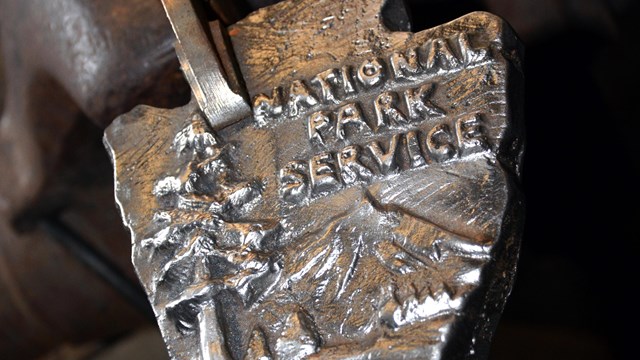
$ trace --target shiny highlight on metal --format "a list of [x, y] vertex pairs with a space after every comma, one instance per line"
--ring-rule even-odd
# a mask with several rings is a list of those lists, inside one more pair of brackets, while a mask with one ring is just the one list
[[[232, 44], [252, 106], [252, 115], [228, 126], [210, 127], [207, 111], [198, 98], [186, 106], [171, 110], [140, 106], [115, 120], [103, 137], [112, 159], [116, 177], [116, 200], [132, 236], [134, 265], [151, 301], [171, 356], [177, 359], [486, 359], [491, 338], [514, 279], [520, 239], [523, 207], [519, 189], [523, 140], [521, 119], [522, 49], [515, 35], [504, 21], [488, 13], [474, 13], [420, 33], [390, 31], [384, 23], [405, 24], [400, 18], [385, 22], [380, 16], [384, 0], [285, 1], [254, 12], [228, 29]], [[183, 62], [194, 61], [186, 50]], [[195, 79], [208, 86], [212, 80]]]
[[190, 0], [163, 0], [162, 2], [177, 39], [175, 48], [184, 73], [191, 87], [194, 96], [213, 129], [227, 126], [250, 115], [250, 107], [243, 95], [243, 90], [228, 80], [235, 74], [225, 73], [219, 58], [227, 53], [218, 54], [207, 34], [208, 28], [203, 27], [192, 5]]

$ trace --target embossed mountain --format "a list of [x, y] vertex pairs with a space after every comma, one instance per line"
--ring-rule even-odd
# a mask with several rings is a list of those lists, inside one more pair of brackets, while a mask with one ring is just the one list
[[132, 236], [134, 265], [151, 301], [171, 356], [177, 359], [206, 358], [256, 359], [349, 358], [409, 358], [423, 359], [486, 358], [494, 329], [512, 285], [518, 252], [523, 209], [519, 191], [520, 165], [523, 147], [521, 121], [521, 48], [514, 34], [501, 19], [486, 13], [474, 13], [438, 27], [418, 33], [388, 31], [379, 15], [383, 1], [286, 1], [258, 11], [228, 29], [253, 105], [253, 116], [216, 132], [210, 129], [194, 101], [184, 107], [170, 110], [140, 106], [117, 119], [105, 132], [105, 143], [112, 156], [116, 178], [116, 200]]

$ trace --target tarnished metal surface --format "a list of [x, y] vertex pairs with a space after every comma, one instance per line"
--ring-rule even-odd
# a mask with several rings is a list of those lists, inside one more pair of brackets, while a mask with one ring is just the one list
[[176, 358], [290, 359], [313, 358], [413, 358], [426, 359], [485, 358], [494, 328], [511, 287], [518, 252], [522, 210], [518, 188], [523, 135], [520, 126], [521, 50], [515, 35], [501, 19], [486, 13], [475, 13], [418, 34], [387, 31], [379, 14], [383, 0], [319, 1], [284, 2], [258, 11], [230, 28], [233, 44], [253, 105], [253, 117], [213, 132], [194, 101], [182, 108], [167, 110], [141, 106], [118, 118], [105, 132], [105, 143], [112, 156], [116, 177], [116, 199], [132, 235], [134, 264], [150, 298], [171, 355]]

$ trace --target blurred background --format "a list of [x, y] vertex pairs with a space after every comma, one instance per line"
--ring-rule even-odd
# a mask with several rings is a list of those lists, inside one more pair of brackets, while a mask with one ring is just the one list
[[[0, 0], [0, 273], [0, 359], [164, 359], [167, 354], [130, 263], [130, 240], [114, 205], [112, 170], [101, 140], [103, 130], [114, 118], [139, 103], [171, 108], [185, 103], [190, 95], [172, 48], [173, 36], [159, 0], [75, 1]], [[526, 200], [526, 223], [517, 278], [493, 343], [491, 359], [637, 359], [636, 341], [638, 313], [636, 296], [640, 187], [640, 120], [636, 114], [640, 63], [639, 1], [633, 0], [407, 0], [414, 32], [434, 26], [479, 9], [500, 15], [512, 25], [525, 45], [525, 119], [527, 138], [523, 183]], [[233, 2], [203, 0], [208, 18], [219, 18], [228, 24], [273, 1], [248, 0]]]

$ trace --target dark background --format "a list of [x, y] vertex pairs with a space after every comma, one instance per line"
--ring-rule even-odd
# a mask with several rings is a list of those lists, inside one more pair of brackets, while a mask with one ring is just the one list
[[[475, 10], [489, 11], [501, 16], [511, 24], [525, 46], [525, 119], [527, 138], [522, 187], [526, 198], [526, 220], [516, 283], [497, 331], [491, 354], [492, 360], [513, 359], [635, 359], [639, 320], [636, 296], [639, 210], [640, 157], [640, 120], [636, 114], [640, 64], [636, 59], [640, 45], [640, 3], [636, 0], [407, 0], [414, 31], [436, 26]], [[87, 121], [79, 121], [65, 141], [67, 145], [56, 175], [51, 178], [39, 204], [58, 204], [69, 201], [67, 188], [74, 186], [85, 198], [76, 202], [95, 207], [83, 185], [92, 190], [93, 179], [98, 179], [101, 187], [111, 187], [110, 165], [100, 143], [101, 129]], [[117, 333], [90, 346], [73, 344], [81, 350], [71, 350], [67, 344], [49, 354], [45, 359], [98, 359], [103, 351], [141, 329], [154, 326], [141, 317], [132, 316], [126, 319], [113, 318], [102, 321], [118, 322]], [[94, 223], [80, 221], [73, 211], [66, 216], [79, 232], [94, 233], [96, 228], [110, 236], [124, 239], [115, 253], [118, 264], [128, 264], [128, 238], [124, 230], [105, 227], [118, 221], [116, 211], [110, 210]], [[95, 192], [103, 197], [95, 201], [111, 206], [110, 192]], [[61, 297], [65, 292], [51, 285], [42, 291]], [[52, 336], [42, 349], [68, 340]], [[156, 340], [142, 340], [148, 355], [150, 346], [163, 346]], [[4, 79], [0, 71], [0, 111], [3, 103]], [[30, 358], [24, 353], [9, 354], [9, 358]], [[253, 7], [269, 1], [246, 0]], [[76, 273], [83, 271], [82, 265], [73, 265]], [[135, 278], [129, 268], [124, 270], [129, 278]], [[96, 319], [88, 318], [83, 321], [86, 326]], [[29, 237], [30, 231], [23, 231], [20, 236]], [[74, 300], [57, 298], [62, 303]], [[75, 175], [80, 167], [83, 177]], [[108, 317], [102, 308], [101, 317]]]
[[492, 348], [491, 359], [637, 359], [638, 302], [635, 293], [638, 282], [638, 214], [640, 175], [637, 104], [639, 77], [639, 2], [604, 0], [557, 0], [417, 1], [410, 1], [414, 24], [417, 29], [427, 28], [475, 10], [490, 11], [505, 18], [517, 32], [525, 46], [525, 118], [527, 142], [523, 168], [523, 188], [526, 198], [526, 222], [516, 283], [507, 305]]

